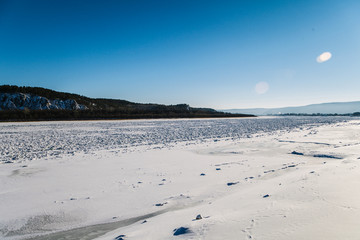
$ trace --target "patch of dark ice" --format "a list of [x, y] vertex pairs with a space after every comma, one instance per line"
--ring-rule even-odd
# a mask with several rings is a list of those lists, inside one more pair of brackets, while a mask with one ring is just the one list
[[228, 181], [227, 186], [230, 186], [238, 184], [240, 182], [229, 182]]
[[127, 235], [120, 235], [116, 237], [115, 236], [114, 240], [124, 240], [124, 237]]
[[319, 158], [323, 158], [338, 159], [343, 159], [343, 157], [335, 156], [336, 155], [322, 154], [314, 154], [313, 157]]
[[292, 151], [291, 154], [298, 155], [305, 155], [303, 153], [295, 151]]
[[186, 234], [191, 233], [191, 230], [189, 228], [185, 227], [179, 227], [181, 228], [174, 229], [173, 232], [174, 232], [173, 235], [176, 236]]

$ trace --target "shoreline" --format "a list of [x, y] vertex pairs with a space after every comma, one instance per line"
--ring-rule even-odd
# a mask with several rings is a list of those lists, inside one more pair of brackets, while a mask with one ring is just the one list
[[211, 119], [240, 119], [244, 118], [245, 119], [263, 117], [273, 117], [271, 116], [242, 116], [244, 117], [236, 116], [226, 116], [222, 117], [218, 116], [211, 117], [208, 116], [204, 117], [187, 117], [161, 118], [163, 117], [157, 118], [126, 118], [104, 119], [70, 119], [66, 120], [62, 119], [55, 119], [33, 120], [27, 120], [29, 121], [23, 120], [0, 120], [0, 123], [22, 123], [43, 122], [83, 122], [102, 121], [140, 121], [145, 120], [143, 121], [162, 120], [182, 120]]

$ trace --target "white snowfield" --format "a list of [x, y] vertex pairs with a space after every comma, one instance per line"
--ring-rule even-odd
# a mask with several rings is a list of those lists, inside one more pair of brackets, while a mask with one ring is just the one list
[[360, 229], [358, 225], [360, 214], [360, 122], [354, 118], [313, 117], [304, 118], [286, 118], [167, 120], [109, 121], [15, 123], [0, 123], [0, 239], [10, 240], [21, 239], [80, 239], [84, 240], [91, 239], [252, 239], [360, 239]]

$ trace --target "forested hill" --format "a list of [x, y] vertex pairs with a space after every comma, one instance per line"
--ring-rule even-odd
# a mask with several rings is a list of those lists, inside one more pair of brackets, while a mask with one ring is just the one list
[[22, 87], [6, 85], [0, 86], [0, 120], [5, 121], [20, 120], [79, 120], [102, 119], [130, 119], [153, 118], [195, 118], [218, 117], [250, 117], [254, 115], [246, 114], [232, 114], [220, 112], [209, 108], [193, 108], [186, 104], [170, 105], [133, 103], [125, 100], [96, 98], [90, 98], [76, 94], [60, 92], [38, 87]]

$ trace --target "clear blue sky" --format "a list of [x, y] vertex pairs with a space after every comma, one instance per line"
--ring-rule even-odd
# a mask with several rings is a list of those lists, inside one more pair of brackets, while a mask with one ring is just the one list
[[[187, 103], [193, 106], [211, 107], [218, 109], [231, 108], [276, 107], [324, 102], [360, 100], [360, 0], [306, 0], [260, 1], [256, 0], [242, 1], [180, 0], [152, 1], [122, 0], [115, 1], [19, 0], [0, 0], [0, 84], [42, 87], [94, 97], [118, 98], [138, 102], [150, 102], [168, 104]], [[333, 57], [327, 61], [320, 63], [315, 59], [324, 52], [330, 52]], [[265, 89], [257, 93], [255, 86], [260, 82], [265, 82]]]

